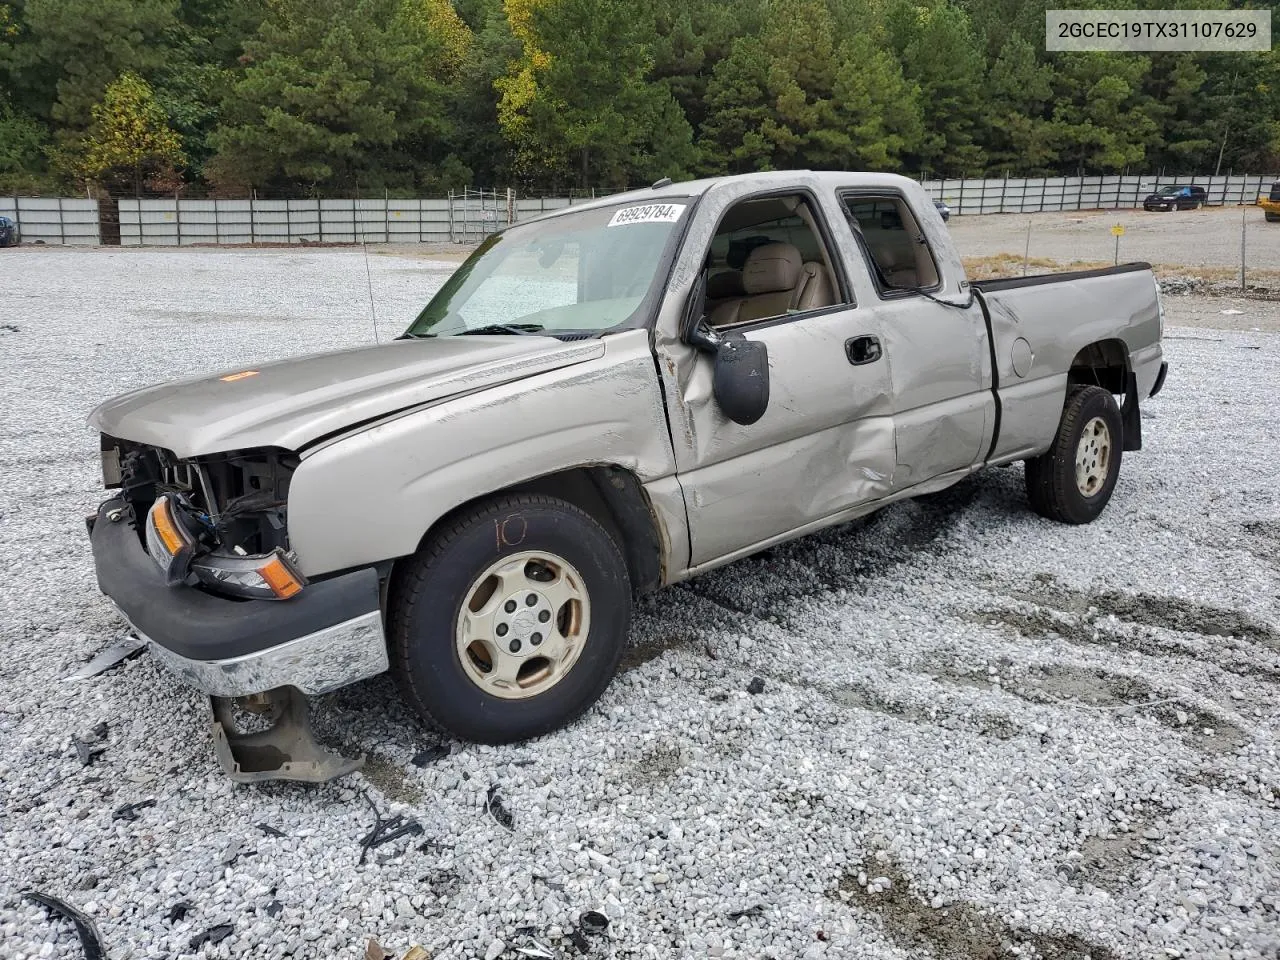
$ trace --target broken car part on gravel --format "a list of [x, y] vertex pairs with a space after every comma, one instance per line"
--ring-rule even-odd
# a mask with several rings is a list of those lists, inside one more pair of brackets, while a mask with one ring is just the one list
[[24, 891], [23, 896], [27, 899], [45, 906], [46, 908], [72, 922], [82, 944], [85, 960], [105, 960], [105, 956], [99, 935], [95, 925], [89, 917], [76, 908], [56, 897], [31, 889]]
[[[323, 748], [314, 740], [305, 696], [294, 687], [283, 687], [260, 694], [241, 698], [210, 697], [214, 750], [220, 764], [230, 778], [240, 783], [253, 783], [274, 780], [289, 780], [318, 783], [352, 772], [363, 766], [364, 758], [350, 759]], [[253, 732], [242, 731], [235, 721], [235, 707], [250, 713], [266, 717], [271, 725], [267, 729]]]
[[399, 815], [384, 819], [366, 790], [362, 794], [372, 810], [375, 817], [374, 827], [360, 840], [361, 854], [358, 862], [362, 866], [366, 861], [369, 851], [375, 848], [407, 835], [421, 835], [423, 831], [421, 824], [415, 819]]
[[138, 811], [148, 808], [156, 806], [156, 801], [152, 797], [148, 799], [132, 803], [127, 803], [117, 808], [113, 813], [113, 820], [120, 820], [128, 822], [136, 821], [138, 818]]
[[64, 678], [64, 682], [84, 680], [98, 676], [110, 670], [123, 662], [140, 654], [145, 647], [145, 642], [136, 637], [131, 636], [104, 649], [75, 671]]
[[486, 797], [486, 811], [493, 818], [495, 822], [509, 831], [514, 831], [514, 819], [504, 802], [498, 787], [494, 785], [489, 787]]

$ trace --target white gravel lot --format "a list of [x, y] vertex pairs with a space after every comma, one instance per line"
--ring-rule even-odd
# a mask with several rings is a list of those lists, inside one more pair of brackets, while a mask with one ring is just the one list
[[[383, 677], [317, 701], [317, 732], [347, 752], [370, 755], [364, 773], [323, 786], [236, 787], [215, 767], [202, 700], [144, 656], [78, 685], [59, 680], [126, 631], [95, 585], [82, 517], [101, 499], [96, 443], [83, 418], [101, 398], [154, 381], [369, 339], [365, 262], [358, 250], [2, 251], [0, 279], [0, 957], [82, 957], [72, 926], [20, 897], [30, 887], [64, 898], [94, 917], [110, 960], [183, 957], [360, 958], [371, 935], [398, 956], [419, 943], [436, 958], [518, 957], [533, 935], [567, 958], [578, 954], [568, 935], [587, 909], [609, 916], [608, 932], [585, 940], [590, 956], [995, 960], [999, 958], [1276, 958], [1280, 949], [1280, 756], [1276, 755], [1280, 672], [1280, 333], [1172, 328], [1169, 385], [1144, 411], [1144, 452], [1127, 456], [1114, 500], [1099, 521], [1082, 529], [1050, 524], [1025, 508], [1020, 467], [989, 471], [927, 502], [905, 503], [662, 592], [642, 604], [625, 669], [596, 708], [572, 728], [522, 746], [490, 748], [448, 742], [449, 754], [418, 768], [410, 758], [440, 740], [404, 709]], [[384, 255], [370, 258], [383, 334], [398, 332], [453, 265]], [[361, 867], [359, 840], [374, 824], [363, 788], [383, 813], [416, 817], [424, 832], [377, 848]], [[96, 763], [82, 767], [71, 738], [108, 723]], [[509, 833], [484, 812], [488, 788], [497, 785], [515, 821]], [[226, 923], [227, 938], [192, 949], [193, 938]], [[112, 819], [119, 806], [149, 800], [133, 821]], [[179, 901], [192, 905], [184, 919], [167, 919]]]

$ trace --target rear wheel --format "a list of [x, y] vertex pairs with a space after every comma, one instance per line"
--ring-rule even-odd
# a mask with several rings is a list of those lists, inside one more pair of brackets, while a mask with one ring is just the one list
[[1123, 441], [1121, 413], [1113, 396], [1105, 389], [1095, 386], [1076, 386], [1069, 393], [1053, 444], [1045, 454], [1027, 461], [1025, 469], [1026, 489], [1031, 506], [1040, 515], [1064, 523], [1081, 524], [1090, 522], [1100, 514], [1110, 500], [1119, 474]]
[[613, 676], [625, 644], [630, 616], [630, 585], [625, 561], [610, 534], [586, 512], [562, 500], [541, 495], [495, 497], [449, 522], [396, 574], [389, 606], [393, 669], [406, 700], [423, 716], [459, 738], [487, 743], [513, 742], [543, 734], [572, 721], [597, 700]]

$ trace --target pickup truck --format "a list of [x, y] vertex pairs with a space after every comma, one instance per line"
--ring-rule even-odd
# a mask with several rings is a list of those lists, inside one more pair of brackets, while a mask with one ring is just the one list
[[[970, 283], [937, 209], [917, 182], [890, 174], [773, 172], [670, 184], [570, 207], [512, 226], [484, 241], [394, 342], [264, 364], [126, 393], [93, 411], [109, 498], [88, 521], [98, 581], [158, 660], [211, 699], [216, 755], [234, 779], [325, 779], [354, 767], [310, 739], [306, 699], [390, 670], [412, 708], [457, 738], [496, 744], [539, 736], [575, 719], [603, 694], [625, 651], [633, 597], [906, 498], [940, 491], [981, 468], [1024, 461], [1028, 502], [1041, 516], [1076, 525], [1097, 519], [1113, 494], [1123, 453], [1141, 448], [1139, 403], [1159, 392], [1165, 376], [1159, 289], [1147, 264]], [[248, 733], [236, 710], [269, 714], [273, 727]]]

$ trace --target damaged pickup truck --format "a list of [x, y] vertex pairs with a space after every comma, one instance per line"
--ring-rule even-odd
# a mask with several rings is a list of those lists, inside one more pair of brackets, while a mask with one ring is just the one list
[[[1096, 519], [1114, 493], [1123, 453], [1141, 448], [1139, 403], [1159, 392], [1165, 376], [1159, 291], [1147, 264], [970, 283], [937, 210], [917, 183], [894, 175], [779, 172], [671, 184], [582, 204], [513, 226], [483, 242], [395, 342], [287, 360], [136, 391], [104, 403], [90, 417], [100, 435], [105, 485], [114, 492], [89, 522], [99, 584], [165, 666], [213, 700], [215, 745], [224, 767], [237, 779], [323, 779], [353, 768], [311, 741], [304, 700], [391, 669], [411, 707], [457, 737], [492, 744], [538, 736], [574, 720], [603, 694], [625, 648], [633, 598], [775, 544], [950, 485], [983, 467], [1025, 461], [1027, 500], [1040, 515], [1075, 525]], [[233, 724], [235, 707], [272, 714], [274, 728], [247, 734]]]

